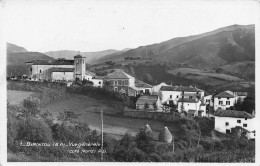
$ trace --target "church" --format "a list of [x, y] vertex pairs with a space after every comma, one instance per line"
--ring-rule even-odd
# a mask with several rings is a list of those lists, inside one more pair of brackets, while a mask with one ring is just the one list
[[75, 80], [77, 81], [81, 81], [84, 79], [91, 81], [92, 81], [94, 86], [101, 87], [103, 86], [103, 79], [96, 77], [95, 73], [89, 72], [91, 71], [86, 71], [86, 57], [84, 57], [79, 54], [75, 56], [74, 55], [74, 60], [61, 59], [41, 60], [35, 60], [28, 62], [25, 63], [30, 66], [30, 73], [29, 78], [30, 78], [35, 81], [41, 81], [45, 80], [50, 81], [62, 81], [71, 82]]

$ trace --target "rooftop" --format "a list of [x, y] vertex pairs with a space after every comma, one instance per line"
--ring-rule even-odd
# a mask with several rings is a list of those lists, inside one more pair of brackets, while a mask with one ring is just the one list
[[225, 117], [240, 118], [245, 118], [252, 119], [253, 117], [254, 116], [244, 111], [230, 110], [225, 110], [219, 109], [217, 110], [216, 110], [214, 115], [218, 117]]
[[248, 93], [246, 92], [235, 92], [237, 96], [247, 96]]
[[135, 87], [149, 88], [152, 88], [152, 86], [144, 82], [137, 79], [135, 79]]
[[60, 59], [53, 59], [49, 60], [35, 60], [28, 62], [25, 63], [32, 63], [34, 65], [74, 65], [74, 60]]
[[131, 76], [123, 71], [119, 70], [121, 71], [115, 71], [112, 73], [111, 73], [104, 77], [106, 79], [126, 79], [135, 78]]
[[186, 86], [162, 86], [160, 90], [163, 91], [178, 91], [193, 92], [204, 92], [204, 91], [195, 87], [189, 86], [190, 87]]
[[85, 73], [85, 75], [95, 76], [96, 74], [90, 71], [86, 70]]
[[74, 72], [74, 68], [51, 68], [50, 71], [53, 72]]
[[183, 98], [184, 99], [181, 98], [177, 101], [180, 102], [193, 103], [198, 103], [199, 100], [195, 99]]
[[82, 56], [83, 55], [77, 54], [77, 55], [73, 57], [75, 58], [86, 58]]
[[226, 91], [220, 93], [216, 95], [215, 96], [215, 97], [228, 98], [234, 98], [234, 96]]
[[145, 94], [144, 96], [140, 96], [137, 101], [136, 104], [138, 105], [142, 105], [146, 103], [149, 104], [154, 104], [152, 103], [157, 102], [158, 98], [158, 95], [148, 95], [146, 96]]

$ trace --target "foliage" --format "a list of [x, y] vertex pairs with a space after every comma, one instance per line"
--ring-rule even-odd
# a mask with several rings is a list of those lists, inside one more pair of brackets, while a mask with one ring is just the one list
[[24, 99], [23, 105], [25, 109], [24, 110], [23, 114], [26, 116], [34, 116], [34, 117], [40, 113], [39, 104], [40, 106], [40, 100], [37, 98], [31, 97], [27, 97], [29, 98]]
[[142, 128], [138, 130], [140, 131], [139, 132], [136, 136], [136, 140], [137, 148], [141, 149], [143, 152], [144, 150], [144, 152], [149, 154], [154, 152], [155, 150], [153, 139], [151, 135], [144, 131], [146, 130]]
[[157, 110], [158, 106], [157, 106], [156, 102], [153, 102], [153, 106], [154, 110]]
[[83, 79], [82, 84], [85, 85], [93, 85], [93, 82], [85, 79]]
[[148, 109], [149, 108], [149, 104], [148, 103], [144, 103], [144, 109]]

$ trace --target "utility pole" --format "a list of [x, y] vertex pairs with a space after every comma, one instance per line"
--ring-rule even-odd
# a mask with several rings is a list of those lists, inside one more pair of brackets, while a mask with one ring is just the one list
[[103, 111], [101, 108], [101, 161], [103, 161]]

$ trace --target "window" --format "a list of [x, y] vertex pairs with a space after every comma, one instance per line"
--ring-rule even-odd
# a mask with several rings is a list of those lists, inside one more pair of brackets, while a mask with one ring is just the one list
[[226, 105], [230, 105], [230, 101], [226, 101]]
[[99, 83], [100, 84], [101, 84], [100, 80]]
[[241, 120], [237, 120], [237, 123], [241, 123]]
[[227, 126], [229, 126], [229, 123], [227, 122], [224, 124]]
[[125, 80], [125, 85], [128, 85], [128, 80]]
[[122, 81], [122, 85], [126, 84], [125, 83], [123, 79]]
[[189, 96], [189, 99], [192, 99], [192, 96]]
[[219, 105], [222, 105], [223, 103], [223, 101], [219, 101]]
[[247, 127], [247, 124], [243, 124], [243, 127]]
[[40, 73], [42, 72], [40, 68], [39, 74]]
[[221, 99], [221, 97], [218, 97], [218, 99]]
[[230, 134], [230, 130], [228, 129], [226, 129], [226, 134]]
[[177, 98], [179, 98], [178, 94], [176, 97]]
[[202, 117], [200, 116], [202, 116], [202, 112], [200, 111], [198, 112], [198, 116]]
[[199, 94], [199, 92], [196, 93]]
[[115, 85], [117, 85], [117, 81], [115, 81]]
[[247, 118], [244, 119], [247, 120]]
[[118, 88], [116, 87], [113, 89], [116, 91], [118, 91]]
[[145, 89], [145, 93], [148, 94], [149, 94], [149, 89]]
[[172, 95], [170, 95], [170, 98], [172, 98]]

